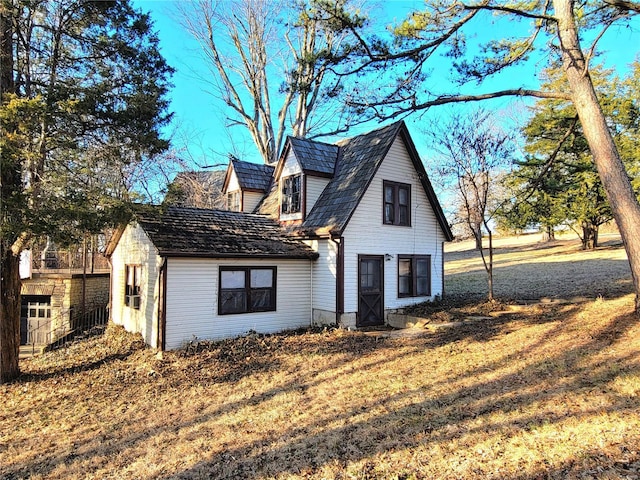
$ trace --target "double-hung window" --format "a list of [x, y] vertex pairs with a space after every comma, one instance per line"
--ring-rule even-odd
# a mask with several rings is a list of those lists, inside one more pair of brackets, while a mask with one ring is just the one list
[[431, 293], [431, 263], [429, 255], [398, 255], [398, 297], [408, 297], [429, 296]]
[[140, 309], [141, 287], [141, 265], [125, 265], [125, 294], [124, 301], [125, 305], [136, 309]]
[[411, 185], [388, 181], [383, 181], [383, 222], [388, 225], [411, 226], [410, 211]]
[[237, 212], [241, 211], [241, 191], [238, 190], [233, 192], [229, 192], [227, 195], [227, 206], [228, 210]]
[[276, 311], [276, 267], [230, 267], [220, 267], [219, 276], [218, 309], [219, 315], [271, 311]]
[[301, 210], [301, 174], [290, 176], [282, 179], [282, 190], [281, 213], [288, 214], [299, 213]]

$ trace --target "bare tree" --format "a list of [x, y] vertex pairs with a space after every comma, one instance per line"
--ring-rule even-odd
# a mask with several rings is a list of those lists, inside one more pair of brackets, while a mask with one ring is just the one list
[[[434, 122], [427, 132], [433, 148], [440, 153], [440, 161], [437, 173], [455, 185], [461, 219], [472, 233], [487, 273], [488, 287], [488, 301], [494, 301], [493, 276], [493, 235], [491, 221], [497, 207], [495, 192], [500, 189], [499, 179], [511, 162], [514, 147], [511, 136], [498, 126], [489, 112], [477, 110], [467, 115], [462, 113], [454, 114], [448, 122]], [[483, 243], [483, 231], [488, 235], [488, 247], [486, 255]]]
[[[270, 0], [197, 0], [180, 6], [180, 20], [185, 29], [198, 41], [211, 73], [209, 81], [215, 96], [223, 100], [233, 113], [227, 120], [230, 126], [242, 125], [247, 128], [262, 158], [269, 164], [275, 163], [287, 131], [298, 137], [306, 137], [315, 130], [323, 129], [323, 134], [335, 133], [348, 121], [341, 119], [337, 106], [330, 115], [322, 116], [329, 109], [321, 108], [320, 99], [329, 100], [329, 94], [323, 95], [323, 88], [327, 81], [334, 55], [342, 43], [346, 34], [331, 23], [335, 16], [325, 11], [345, 8], [346, 0], [334, 2], [304, 1], [285, 2]], [[335, 82], [327, 90], [336, 89]], [[332, 127], [328, 129], [326, 122], [331, 122]], [[314, 124], [314, 113], [319, 120]]]
[[188, 171], [180, 172], [170, 184], [164, 202], [170, 204], [199, 208], [216, 209], [224, 209], [226, 206], [226, 200], [222, 192], [222, 187], [224, 182], [226, 171], [222, 170], [216, 170], [212, 171]]
[[[388, 119], [440, 105], [514, 96], [528, 96], [569, 100], [574, 104], [624, 243], [632, 274], [636, 296], [634, 309], [640, 315], [640, 207], [603, 113], [590, 76], [590, 61], [597, 52], [598, 43], [612, 25], [627, 22], [640, 11], [640, 3], [631, 1], [607, 0], [588, 2], [561, 0], [516, 3], [482, 0], [465, 3], [427, 0], [423, 11], [414, 13], [396, 29], [396, 41], [393, 46], [359, 37], [362, 60], [359, 70], [373, 69], [377, 72], [389, 71], [389, 64], [394, 64], [393, 80], [368, 89], [364, 86], [353, 90], [349, 103], [366, 118]], [[569, 86], [567, 92], [528, 88], [516, 75], [509, 79], [511, 88], [493, 89], [486, 79], [537, 57], [531, 54], [538, 49], [551, 61], [560, 61]], [[448, 56], [458, 74], [452, 91], [444, 94], [429, 88], [431, 60], [442, 54]], [[466, 29], [507, 18], [510, 32], [519, 32], [510, 35], [500, 28], [492, 28], [496, 36], [486, 44], [479, 46], [475, 55], [468, 55]], [[477, 82], [472, 93], [461, 92], [456, 85]], [[591, 37], [591, 44], [584, 48], [581, 42]], [[477, 84], [488, 89], [483, 91]]]

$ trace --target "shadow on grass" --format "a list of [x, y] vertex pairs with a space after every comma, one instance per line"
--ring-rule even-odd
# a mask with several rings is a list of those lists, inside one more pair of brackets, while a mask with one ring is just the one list
[[[539, 354], [540, 349], [566, 328], [565, 320], [577, 312], [569, 309], [558, 310], [548, 332], [537, 341], [521, 347], [514, 346], [512, 352], [495, 361], [469, 366], [457, 375], [434, 379], [432, 383], [399, 391], [385, 396], [384, 405], [402, 405], [398, 408], [381, 409], [381, 400], [364, 394], [352, 404], [343, 406], [337, 414], [319, 415], [303, 425], [292, 422], [285, 431], [264, 431], [255, 439], [231, 448], [218, 446], [207, 458], [179, 472], [167, 472], [166, 478], [260, 478], [292, 475], [315, 476], [325, 467], [343, 468], [361, 462], [358, 478], [387, 478], [391, 471], [381, 471], [371, 458], [403, 450], [418, 452], [431, 446], [445, 446], [473, 434], [501, 436], [506, 444], [513, 432], [533, 431], [543, 425], [558, 424], [570, 417], [578, 420], [611, 412], [617, 415], [635, 414], [640, 406], [639, 399], [613, 395], [609, 404], [581, 410], [578, 415], [569, 411], [549, 413], [531, 406], [554, 402], [561, 395], [578, 395], [596, 389], [603, 389], [620, 375], [639, 372], [638, 357], [620, 355], [598, 359], [598, 354], [616, 344], [638, 320], [631, 315], [620, 315], [587, 337], [584, 343], [548, 356]], [[311, 347], [299, 337], [278, 337], [280, 351], [296, 348], [309, 348], [309, 355], [326, 355], [332, 360], [321, 371], [293, 372], [283, 382], [258, 392], [251, 398], [227, 402], [205, 413], [193, 412], [180, 422], [167, 424], [161, 419], [139, 427], [133, 434], [94, 439], [81, 453], [57, 452], [39, 456], [28, 463], [5, 473], [8, 478], [51, 473], [58, 465], [78, 462], [90, 465], [92, 456], [110, 457], [144, 444], [151, 436], [159, 438], [165, 434], [202, 427], [225, 413], [239, 411], [249, 406], [260, 406], [275, 396], [289, 392], [304, 392], [322, 384], [330, 384], [345, 375], [349, 360], [357, 361], [363, 375], [370, 369], [380, 364], [401, 365], [415, 353], [455, 346], [464, 348], [471, 342], [507, 335], [521, 324], [539, 321], [535, 317], [517, 321], [506, 317], [413, 339], [383, 340], [355, 334], [342, 337], [316, 335], [318, 346]], [[552, 472], [561, 477], [568, 471], [575, 473], [589, 472], [595, 466], [588, 460], [599, 461], [599, 453], [595, 451], [553, 466]], [[429, 458], [418, 459], [419, 464], [394, 467], [393, 474], [400, 478], [420, 477], [420, 465], [428, 465]], [[212, 363], [212, 383], [216, 378], [217, 359], [196, 355], [193, 360], [203, 359], [201, 366]], [[511, 474], [512, 479], [537, 478], [541, 471]], [[517, 358], [532, 358], [515, 372], [509, 368]], [[364, 419], [363, 412], [378, 408], [376, 417]], [[445, 394], [437, 387], [447, 383], [455, 386]], [[360, 343], [359, 352], [351, 351], [355, 343]], [[271, 358], [275, 346], [266, 350]], [[497, 374], [484, 378], [488, 370]], [[486, 473], [478, 467], [477, 477]]]
[[[576, 420], [614, 411], [616, 415], [636, 414], [639, 402], [621, 396], [606, 406], [583, 410], [579, 414], [538, 412], [529, 408], [534, 403], [538, 404], [553, 400], [558, 394], [569, 395], [603, 387], [622, 373], [605, 361], [581, 366], [575, 360], [596, 353], [618, 340], [636, 320], [623, 315], [613, 321], [609, 330], [598, 332], [590, 343], [549, 358], [539, 360], [514, 373], [505, 374], [494, 380], [468, 383], [449, 394], [431, 396], [428, 392], [412, 391], [399, 393], [386, 399], [390, 403], [424, 394], [422, 401], [411, 403], [399, 409], [366, 421], [357, 420], [362, 411], [373, 406], [364, 402], [346, 409], [339, 417], [319, 419], [312, 425], [292, 428], [277, 438], [265, 437], [238, 448], [222, 451], [178, 474], [165, 478], [259, 478], [283, 475], [304, 475], [317, 473], [321, 467], [331, 464], [345, 465], [399, 449], [413, 450], [429, 444], [445, 445], [467, 435], [488, 433], [502, 435], [509, 430], [528, 431], [559, 423], [569, 418]], [[585, 460], [590, 456], [599, 461], [603, 455], [588, 452], [553, 468], [558, 475], [595, 471], [597, 466]], [[357, 478], [386, 478], [391, 471], [375, 473], [377, 465], [366, 462]], [[617, 362], [628, 365], [628, 372], [637, 372], [639, 368], [636, 357], [619, 357]], [[397, 478], [412, 478], [416, 476], [416, 468], [393, 469]], [[549, 365], [565, 364], [563, 377], [549, 379], [552, 374]], [[510, 478], [539, 478], [540, 471], [515, 475]], [[492, 420], [492, 414], [497, 412], [512, 419], [508, 420]], [[540, 378], [537, 385], [523, 385], [523, 379]], [[469, 371], [465, 377], [467, 381], [476, 377], [479, 372]], [[344, 423], [345, 426], [326, 428], [328, 424]], [[440, 337], [441, 342], [451, 342], [452, 338]], [[434, 347], [430, 342], [423, 344], [424, 349]], [[484, 421], [478, 424], [477, 419], [484, 417]]]

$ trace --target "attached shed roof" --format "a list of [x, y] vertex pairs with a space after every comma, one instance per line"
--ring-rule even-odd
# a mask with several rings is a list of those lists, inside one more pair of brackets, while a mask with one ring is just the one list
[[253, 163], [232, 158], [230, 162], [232, 166], [241, 189], [244, 190], [267, 192], [270, 186], [273, 177], [274, 167], [270, 165]]
[[291, 238], [277, 222], [265, 216], [238, 212], [180, 207], [170, 207], [163, 210], [159, 208], [147, 208], [137, 214], [136, 219], [153, 243], [161, 256], [185, 257], [238, 258], [248, 257], [257, 258], [289, 258], [316, 259], [318, 254], [301, 241]]

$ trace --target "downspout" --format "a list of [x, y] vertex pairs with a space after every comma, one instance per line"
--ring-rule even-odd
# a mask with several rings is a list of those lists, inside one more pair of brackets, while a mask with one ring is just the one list
[[341, 315], [343, 314], [344, 306], [344, 237], [339, 237], [330, 239], [337, 245], [336, 286], [336, 326], [340, 325], [341, 319]]
[[444, 254], [444, 246], [445, 242], [441, 240], [441, 254], [442, 258], [441, 265], [441, 273], [442, 289], [442, 293], [441, 298], [444, 299], [445, 293], [445, 270], [444, 261], [445, 263]]
[[166, 297], [167, 275], [167, 258], [163, 256], [163, 261], [160, 270], [160, 295], [158, 309], [158, 331], [157, 346], [160, 351], [164, 351], [166, 342]]
[[314, 322], [313, 316], [314, 306], [314, 298], [313, 277], [313, 260], [311, 259], [309, 260], [310, 268], [310, 326], [313, 326]]

